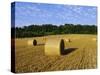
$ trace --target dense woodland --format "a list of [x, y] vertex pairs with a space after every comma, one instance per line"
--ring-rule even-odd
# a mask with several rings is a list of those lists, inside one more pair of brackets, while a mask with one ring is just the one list
[[22, 27], [18, 27], [14, 28], [16, 29], [12, 28], [12, 36], [15, 36], [13, 34], [15, 29], [15, 35], [17, 38], [30, 37], [34, 37], [48, 35], [64, 34], [97, 34], [97, 26], [95, 25], [82, 25], [78, 24], [76, 25], [72, 24], [68, 24], [60, 25], [59, 26], [50, 24], [36, 25], [32, 24], [34, 25], [31, 25]]

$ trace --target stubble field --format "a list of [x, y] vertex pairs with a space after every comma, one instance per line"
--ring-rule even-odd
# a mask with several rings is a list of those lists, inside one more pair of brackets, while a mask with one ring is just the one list
[[[42, 37], [27, 38], [23, 38], [17, 39], [15, 41], [15, 47], [16, 45], [15, 50], [15, 61], [16, 59], [15, 64], [16, 62], [15, 67], [15, 69], [17, 73], [24, 72], [39, 72], [52, 71], [56, 71], [69, 70], [86, 69], [90, 69], [94, 68], [93, 69], [97, 67], [97, 39], [96, 41], [97, 36], [95, 35], [89, 35], [74, 34], [70, 35], [54, 35]], [[44, 52], [44, 45], [41, 44], [36, 46], [28, 45], [28, 40], [35, 39], [39, 40], [40, 43], [45, 43], [44, 38], [48, 39], [59, 38], [70, 39], [70, 42], [65, 41], [65, 46], [66, 50], [68, 48], [72, 49], [69, 52], [64, 55], [58, 56], [46, 56]]]

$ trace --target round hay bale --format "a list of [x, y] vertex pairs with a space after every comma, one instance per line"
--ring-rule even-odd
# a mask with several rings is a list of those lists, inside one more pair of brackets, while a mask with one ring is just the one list
[[71, 40], [69, 39], [65, 39], [66, 42], [71, 42]]
[[62, 39], [48, 39], [45, 44], [45, 55], [61, 55], [61, 53], [64, 49], [65, 45], [64, 47], [64, 40]]
[[97, 41], [97, 38], [92, 38], [93, 41]]
[[33, 40], [33, 45], [36, 46], [37, 45], [37, 41], [35, 40]]
[[28, 40], [28, 45], [31, 45], [36, 46], [37, 44], [37, 40], [33, 39], [35, 40]]

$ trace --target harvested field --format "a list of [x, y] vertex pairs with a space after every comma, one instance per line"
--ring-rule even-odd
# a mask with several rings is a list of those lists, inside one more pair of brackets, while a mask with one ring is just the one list
[[[86, 69], [92, 69], [93, 67], [93, 69], [97, 67], [97, 40], [92, 40], [93, 38], [97, 38], [97, 36], [95, 35], [87, 35], [75, 34], [71, 35], [71, 34], [69, 35], [53, 35], [42, 37], [29, 38], [25, 38], [17, 39], [15, 40], [16, 48], [15, 52], [16, 54], [15, 58], [16, 62], [15, 66], [16, 70], [17, 73], [22, 72], [38, 72], [51, 71], [68, 70]], [[35, 46], [29, 45], [27, 43], [28, 40], [36, 39], [39, 40], [40, 43], [45, 43], [45, 40], [43, 39], [53, 39], [56, 38], [63, 38], [70, 39], [71, 42], [67, 42], [66, 40], [65, 46], [65, 50], [66, 50], [64, 54], [59, 56], [46, 56], [44, 52], [44, 47], [45, 47], [44, 45], [46, 44], [40, 44]]]

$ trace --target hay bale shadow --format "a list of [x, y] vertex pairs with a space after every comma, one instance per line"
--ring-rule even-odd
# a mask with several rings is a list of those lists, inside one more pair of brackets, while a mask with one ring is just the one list
[[71, 53], [77, 49], [79, 48], [65, 48], [67, 49], [61, 50], [61, 55], [67, 55], [67, 54]]

